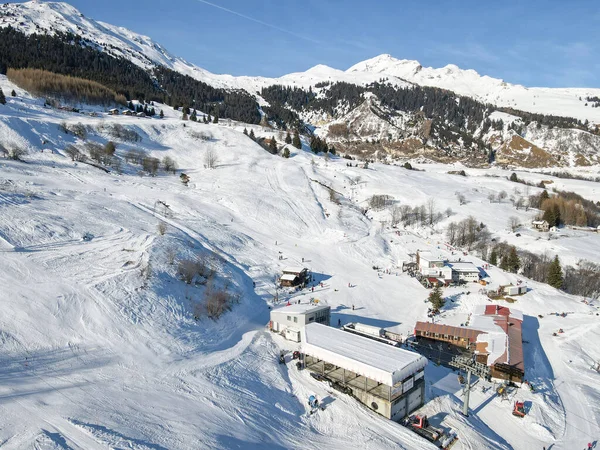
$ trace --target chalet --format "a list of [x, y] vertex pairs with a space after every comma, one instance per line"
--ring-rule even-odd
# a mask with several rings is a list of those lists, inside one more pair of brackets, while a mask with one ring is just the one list
[[414, 333], [417, 339], [423, 338], [446, 342], [453, 345], [474, 351], [475, 349], [478, 336], [484, 332], [469, 328], [452, 326], [441, 324], [437, 324], [426, 322], [417, 322], [415, 326]]
[[280, 285], [284, 287], [305, 286], [309, 280], [309, 272], [307, 268], [297, 267], [288, 267], [283, 269], [283, 273], [279, 280], [280, 280]]
[[522, 341], [522, 330], [523, 314], [519, 311], [496, 305], [479, 305], [472, 313], [470, 327], [460, 327], [422, 322], [417, 322], [414, 332], [416, 340], [429, 339], [444, 342], [467, 350], [474, 354], [477, 361], [490, 367], [492, 378], [521, 382], [525, 374]]
[[137, 117], [146, 117], [146, 114], [143, 112], [139, 112], [135, 114]]
[[532, 222], [532, 228], [538, 231], [543, 232], [548, 232], [550, 228], [549, 223], [545, 220], [535, 220], [533, 221]]
[[118, 109], [117, 108], [113, 108], [108, 111], [109, 116], [110, 115], [119, 115], [120, 113]]
[[469, 262], [453, 262], [449, 263], [452, 273], [452, 281], [456, 283], [459, 282], [478, 282], [480, 278], [480, 274], [479, 270], [473, 263]]
[[133, 116], [135, 113], [133, 111], [129, 110], [124, 110], [126, 111], [123, 111], [122, 115], [129, 116]]

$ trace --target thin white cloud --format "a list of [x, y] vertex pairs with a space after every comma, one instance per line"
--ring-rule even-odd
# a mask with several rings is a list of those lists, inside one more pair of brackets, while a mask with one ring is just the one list
[[302, 40], [321, 45], [322, 43], [319, 41], [310, 37], [304, 36], [264, 21], [233, 10], [214, 3], [210, 2], [206, 0], [196, 0], [197, 2], [202, 3], [221, 10], [242, 18], [275, 30], [289, 35]]

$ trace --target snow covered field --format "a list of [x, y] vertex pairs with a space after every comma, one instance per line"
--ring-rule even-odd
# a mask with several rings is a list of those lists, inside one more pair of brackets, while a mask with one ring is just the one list
[[[368, 169], [347, 166], [345, 158], [328, 160], [294, 148], [290, 160], [268, 154], [242, 133], [243, 125], [228, 123], [206, 125], [179, 121], [179, 114], [165, 107], [166, 118], [95, 117], [52, 111], [20, 90], [0, 111], [0, 128], [5, 144], [16, 143], [31, 150], [24, 163], [0, 159], [0, 418], [0, 446], [9, 449], [83, 449], [310, 448], [427, 449], [433, 446], [401, 426], [376, 415], [345, 395], [331, 392], [304, 372], [276, 363], [280, 348], [292, 350], [297, 346], [265, 331], [275, 291], [274, 280], [284, 266], [306, 264], [324, 286], [282, 296], [307, 303], [313, 297], [332, 306], [332, 324], [356, 321], [384, 327], [397, 325], [407, 335], [416, 321], [426, 319], [428, 291], [396, 267], [418, 249], [443, 252], [443, 231], [447, 223], [473, 215], [488, 226], [494, 236], [538, 252], [558, 253], [563, 262], [574, 263], [581, 257], [600, 263], [600, 235], [578, 232], [550, 241], [524, 228], [519, 239], [508, 228], [508, 216], [516, 216], [526, 225], [537, 212], [517, 210], [508, 202], [489, 204], [488, 193], [524, 187], [508, 181], [509, 171], [467, 170], [467, 177], [446, 174], [457, 167], [421, 164], [422, 171], [408, 171], [400, 167], [374, 164]], [[436, 422], [459, 433], [455, 449], [578, 449], [600, 438], [600, 375], [590, 367], [600, 359], [600, 308], [544, 285], [528, 281], [531, 290], [510, 306], [523, 310], [526, 376], [538, 391], [518, 390], [513, 398], [525, 401], [530, 413], [522, 420], [511, 415], [512, 401], [501, 401], [486, 382], [478, 381], [471, 396], [471, 416], [461, 416], [462, 394], [454, 373], [430, 362], [426, 370], [428, 404], [423, 409]], [[118, 155], [137, 148], [157, 157], [171, 156], [192, 180], [186, 188], [175, 175], [140, 176], [136, 167], [125, 164], [121, 175], [71, 161], [62, 151], [77, 139], [58, 130], [59, 123], [89, 125], [89, 139], [103, 144], [110, 137], [96, 129], [99, 124], [121, 123], [141, 135], [141, 142], [118, 142]], [[216, 282], [240, 294], [240, 302], [217, 321], [193, 318], [192, 304], [202, 297], [205, 289], [180, 282], [167, 255], [174, 250], [179, 258], [204, 257], [217, 270]], [[390, 212], [361, 213], [371, 194], [389, 194], [400, 204], [420, 205], [435, 196], [438, 211], [451, 207], [454, 213], [432, 229], [391, 230], [385, 223]], [[462, 324], [474, 306], [488, 302], [476, 286], [447, 289], [443, 321]], [[556, 179], [557, 186], [599, 201], [598, 183]], [[517, 276], [492, 267], [487, 271], [494, 285], [516, 282]], [[316, 393], [328, 407], [311, 417], [306, 415], [306, 398]], [[219, 157], [216, 169], [204, 169], [204, 155], [212, 149]], [[9, 93], [14, 86], [0, 76], [0, 88]], [[518, 172], [532, 180], [549, 179], [546, 175]], [[459, 206], [455, 192], [464, 193], [469, 203]], [[278, 134], [255, 126], [257, 136]], [[168, 224], [164, 236], [157, 232], [158, 221]], [[482, 264], [470, 254], [462, 259]], [[552, 336], [561, 327], [566, 333]]]

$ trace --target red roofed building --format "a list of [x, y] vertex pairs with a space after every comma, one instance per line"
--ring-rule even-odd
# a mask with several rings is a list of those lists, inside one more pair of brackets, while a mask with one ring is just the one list
[[460, 327], [424, 322], [417, 322], [415, 329], [416, 339], [423, 338], [446, 342], [453, 345], [467, 349], [475, 354], [477, 361], [491, 366], [491, 377], [513, 381], [522, 381], [525, 374], [522, 341], [522, 328], [523, 316], [521, 312], [497, 305], [480, 305], [474, 310], [469, 327]]

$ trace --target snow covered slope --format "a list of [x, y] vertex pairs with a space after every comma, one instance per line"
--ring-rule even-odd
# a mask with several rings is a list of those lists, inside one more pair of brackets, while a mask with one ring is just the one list
[[[370, 73], [350, 74], [320, 64], [304, 72], [291, 74], [278, 78], [270, 78], [246, 76], [238, 77], [214, 74], [170, 53], [163, 47], [147, 36], [141, 35], [125, 28], [87, 18], [78, 10], [69, 4], [61, 2], [40, 2], [35, 0], [23, 3], [7, 3], [0, 5], [0, 27], [10, 26], [28, 34], [45, 32], [50, 33], [72, 33], [96, 44], [98, 48], [113, 55], [127, 58], [139, 66], [147, 69], [157, 65], [161, 65], [217, 87], [239, 89], [245, 89], [253, 95], [263, 87], [275, 84], [295, 85], [307, 88], [323, 81], [345, 81], [350, 83], [365, 84], [377, 81], [382, 76]], [[409, 85], [401, 80], [395, 80], [397, 85]]]
[[509, 107], [530, 112], [571, 117], [596, 123], [600, 123], [600, 109], [586, 106], [586, 97], [600, 96], [600, 88], [558, 88], [528, 87], [512, 84], [486, 75], [482, 76], [473, 70], [464, 70], [452, 64], [441, 68], [423, 67], [418, 61], [410, 60], [399, 60], [388, 54], [383, 54], [371, 59], [360, 62], [349, 68], [346, 72], [359, 74], [370, 73], [394, 76], [419, 85], [439, 87], [450, 90], [456, 93], [474, 98], [480, 101], [502, 107]]
[[[475, 215], [496, 238], [525, 246], [532, 251], [558, 253], [564, 263], [575, 264], [581, 257], [600, 263], [600, 242], [596, 233], [573, 232], [552, 240], [540, 239], [540, 234], [524, 228], [519, 238], [507, 229], [507, 217], [514, 215], [527, 224], [536, 212], [515, 209], [507, 202], [490, 204], [487, 195], [515, 188], [502, 170], [467, 170], [467, 177], [446, 174], [462, 166], [422, 165], [423, 171], [409, 171], [394, 165], [371, 164], [370, 168], [349, 167], [345, 158], [326, 159], [292, 147], [290, 159], [267, 153], [241, 132], [247, 126], [258, 136], [284, 137], [272, 129], [227, 122], [209, 125], [181, 121], [178, 113], [163, 105], [165, 119], [76, 114], [50, 109], [0, 76], [0, 89], [17, 92], [0, 110], [0, 136], [7, 149], [17, 145], [30, 151], [23, 162], [0, 159], [0, 414], [0, 441], [5, 449], [227, 449], [231, 448], [320, 449], [435, 449], [426, 441], [311, 378], [307, 372], [276, 363], [280, 349], [295, 350], [298, 346], [266, 331], [275, 292], [273, 280], [284, 266], [306, 263], [320, 282], [313, 290], [279, 292], [279, 299], [306, 302], [315, 297], [332, 307], [332, 323], [360, 322], [380, 327], [397, 326], [408, 335], [417, 320], [426, 320], [428, 292], [415, 279], [398, 271], [398, 264], [418, 249], [443, 252], [443, 231], [448, 222]], [[426, 370], [428, 404], [423, 409], [438, 425], [458, 431], [459, 439], [453, 449], [581, 448], [600, 434], [600, 384], [591, 364], [600, 359], [597, 342], [600, 337], [597, 303], [588, 304], [540, 283], [527, 282], [531, 290], [513, 305], [524, 312], [525, 364], [528, 378], [538, 389], [537, 394], [521, 389], [513, 395], [525, 401], [530, 411], [524, 420], [511, 416], [511, 404], [496, 397], [492, 385], [478, 379], [468, 419], [460, 415], [461, 390], [452, 371], [429, 363]], [[216, 284], [239, 294], [239, 301], [217, 321], [202, 317], [194, 321], [194, 306], [210, 286], [185, 284], [177, 275], [177, 260], [199, 257], [214, 267]], [[85, 148], [82, 140], [60, 130], [59, 124], [85, 126], [88, 142], [107, 143], [110, 126], [119, 125], [141, 136], [139, 142], [116, 140], [120, 170], [105, 171], [67, 158], [64, 149], [70, 144]], [[435, 228], [390, 229], [390, 210], [362, 213], [373, 193], [391, 195], [397, 204], [423, 205], [434, 196], [438, 210], [453, 209]], [[489, 302], [475, 287], [445, 289], [448, 302], [441, 319], [454, 324], [464, 323], [475, 306]], [[186, 187], [172, 174], [145, 175], [140, 166], [125, 160], [132, 149], [160, 158], [171, 156], [191, 179]], [[517, 175], [535, 184], [542, 178], [594, 200], [600, 199], [597, 183], [523, 172]], [[517, 281], [517, 276], [492, 267], [488, 272], [494, 286]], [[313, 416], [306, 415], [306, 398], [315, 393], [327, 407]], [[205, 156], [212, 151], [219, 157], [215, 169], [205, 168]], [[463, 193], [469, 202], [460, 205], [455, 192]], [[465, 260], [483, 264], [473, 255], [460, 255]], [[156, 228], [160, 221], [166, 225], [164, 235]], [[566, 333], [551, 336], [561, 327]], [[552, 314], [565, 311], [567, 318]]]
[[439, 87], [492, 104], [538, 113], [567, 116], [600, 124], [600, 108], [585, 106], [587, 96], [600, 96], [600, 88], [531, 88], [512, 84], [487, 76], [482, 76], [472, 70], [463, 70], [454, 65], [449, 65], [443, 68], [425, 68], [417, 61], [396, 59], [390, 55], [382, 55], [356, 64], [344, 72], [321, 64], [304, 72], [294, 73], [277, 78], [245, 76], [237, 77], [212, 73], [168, 52], [165, 48], [148, 37], [136, 33], [125, 28], [89, 19], [76, 9], [66, 3], [29, 1], [24, 3], [0, 5], [0, 26], [12, 26], [27, 33], [46, 32], [69, 32], [77, 34], [94, 43], [100, 48], [116, 56], [122, 56], [145, 68], [150, 68], [155, 65], [162, 65], [217, 87], [237, 89], [243, 89], [254, 95], [264, 87], [275, 84], [303, 87], [307, 88], [323, 82], [345, 82], [364, 85], [386, 78], [388, 82], [402, 87], [414, 84]]

